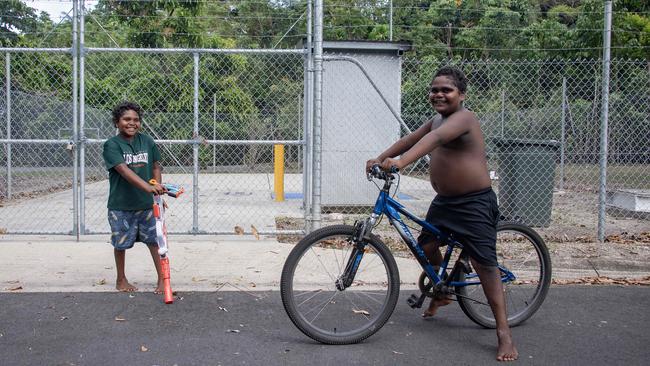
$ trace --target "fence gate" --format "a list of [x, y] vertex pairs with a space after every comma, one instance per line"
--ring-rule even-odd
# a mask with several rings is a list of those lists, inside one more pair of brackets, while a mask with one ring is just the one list
[[4, 49], [4, 66], [0, 72], [2, 76], [2, 90], [0, 94], [0, 107], [4, 128], [0, 129], [0, 168], [0, 232], [8, 233], [59, 234], [75, 234], [77, 226], [75, 200], [75, 153], [73, 148], [74, 122], [73, 57], [70, 49]]
[[[170, 232], [199, 234], [272, 233], [302, 232], [304, 226], [303, 153], [304, 141], [303, 110], [304, 50], [249, 50], [99, 49], [90, 48], [81, 60], [84, 71], [80, 81], [84, 112], [80, 121], [81, 130], [85, 135], [79, 147], [81, 159], [81, 230], [85, 233], [109, 233], [106, 217], [107, 174], [101, 154], [103, 142], [116, 133], [111, 121], [110, 110], [117, 101], [124, 99], [139, 103], [144, 107], [143, 132], [155, 138], [161, 150], [164, 181], [183, 185], [187, 193], [179, 199], [167, 199], [170, 206], [168, 221]], [[281, 156], [274, 156], [274, 146], [281, 146], [284, 151]], [[282, 167], [274, 167], [275, 157], [284, 160]], [[278, 227], [280, 221], [292, 224]]]
[[200, 234], [271, 233], [300, 233], [304, 231], [305, 200], [304, 189], [305, 144], [304, 107], [305, 71], [304, 50], [181, 50], [99, 49], [87, 48], [79, 58], [79, 79], [75, 78], [75, 60], [70, 49], [5, 49], [0, 108], [5, 128], [0, 129], [0, 167], [0, 232], [39, 234], [108, 234], [109, 230], [106, 215], [108, 183], [102, 156], [102, 143], [117, 132], [111, 121], [111, 109], [122, 100], [130, 100], [144, 106], [143, 131], [155, 138], [161, 149], [164, 181], [183, 185], [187, 193], [179, 199], [168, 199], [170, 232]]

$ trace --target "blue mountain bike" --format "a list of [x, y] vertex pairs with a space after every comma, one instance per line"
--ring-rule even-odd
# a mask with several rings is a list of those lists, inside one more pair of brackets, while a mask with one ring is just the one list
[[[400, 174], [384, 172], [375, 167], [368, 177], [384, 181], [372, 214], [354, 225], [336, 225], [321, 228], [304, 237], [292, 250], [284, 265], [281, 280], [281, 296], [285, 310], [296, 327], [312, 339], [327, 344], [348, 344], [360, 342], [377, 332], [388, 320], [394, 310], [399, 297], [400, 281], [397, 262], [388, 247], [372, 231], [384, 215], [398, 232], [423, 270], [416, 285], [420, 293], [411, 295], [406, 302], [413, 308], [420, 308], [427, 298], [455, 297], [463, 312], [473, 321], [486, 328], [495, 328], [496, 324], [477, 275], [472, 269], [468, 255], [453, 235], [440, 230], [408, 211], [390, 195], [391, 187]], [[551, 283], [551, 263], [548, 251], [541, 237], [529, 227], [515, 223], [500, 223], [497, 230], [497, 256], [506, 298], [508, 321], [511, 327], [521, 324], [538, 310], [545, 298]], [[412, 234], [402, 215], [415, 225], [433, 234], [446, 248], [440, 268], [436, 270], [426, 257], [422, 248]], [[407, 258], [398, 258], [402, 266], [413, 262]]]

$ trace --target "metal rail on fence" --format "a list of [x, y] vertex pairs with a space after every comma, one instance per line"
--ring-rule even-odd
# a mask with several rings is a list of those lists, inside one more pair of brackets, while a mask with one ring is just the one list
[[[335, 98], [341, 90], [326, 89], [327, 94], [317, 95], [312, 89], [323, 80], [314, 78], [304, 50], [235, 53], [209, 50], [197, 59], [195, 49], [165, 51], [145, 50], [89, 49], [84, 58], [84, 96], [75, 107], [73, 75], [64, 72], [73, 61], [72, 49], [0, 49], [6, 55], [0, 105], [6, 125], [0, 136], [0, 165], [0, 230], [10, 233], [108, 233], [105, 217], [106, 175], [101, 156], [101, 143], [115, 133], [110, 121], [110, 107], [120, 99], [146, 100], [154, 107], [147, 108], [144, 120], [158, 143], [165, 147], [165, 174], [185, 185], [196, 199], [177, 209], [176, 232], [230, 234], [238, 227], [247, 233], [304, 234], [304, 221], [321, 220], [322, 206], [316, 181], [331, 184], [337, 177], [317, 177], [321, 167], [309, 156], [319, 157], [318, 140], [331, 126], [321, 125], [305, 120], [316, 112], [304, 90], [320, 101]], [[610, 89], [605, 198], [599, 196], [601, 124], [602, 102], [602, 60], [575, 60], [470, 61], [458, 62], [470, 79], [467, 104], [481, 119], [488, 144], [488, 162], [494, 185], [511, 218], [542, 226], [544, 235], [565, 240], [597, 237], [599, 206], [606, 207], [607, 233], [647, 231], [649, 211], [646, 193], [650, 191], [650, 134], [649, 75], [645, 61], [612, 59]], [[417, 127], [433, 114], [424, 97], [432, 72], [447, 61], [424, 61], [404, 58], [399, 104], [384, 103], [404, 133]], [[400, 193], [404, 203], [425, 210], [432, 194], [428, 190], [426, 160], [407, 173]], [[273, 202], [272, 156], [274, 144], [287, 145], [287, 199], [283, 205]], [[355, 116], [362, 107], [371, 114], [381, 108], [373, 101], [338, 113], [347, 117], [346, 127], [360, 142], [370, 137], [370, 130], [355, 131]], [[116, 83], [119, 67], [139, 67], [148, 77]], [[376, 90], [381, 81], [368, 76], [363, 64], [354, 67]], [[321, 55], [320, 63], [338, 60], [355, 64], [351, 59]], [[83, 182], [82, 205], [76, 209], [77, 186]], [[367, 207], [345, 207], [345, 212], [362, 214]], [[81, 143], [86, 149], [81, 161], [75, 155]], [[83, 124], [76, 120], [76, 109], [83, 110]], [[53, 215], [49, 208], [56, 203], [59, 208]], [[51, 65], [66, 66], [44, 68], [45, 60]], [[351, 91], [358, 85], [342, 85]], [[254, 221], [263, 215], [267, 221]]]

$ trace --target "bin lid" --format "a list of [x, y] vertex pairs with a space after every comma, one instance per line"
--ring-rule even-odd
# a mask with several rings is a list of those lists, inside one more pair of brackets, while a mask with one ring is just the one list
[[560, 146], [560, 142], [556, 140], [546, 140], [524, 139], [517, 139], [501, 137], [492, 137], [488, 139], [494, 142], [498, 146], [536, 146], [551, 147], [555, 148]]

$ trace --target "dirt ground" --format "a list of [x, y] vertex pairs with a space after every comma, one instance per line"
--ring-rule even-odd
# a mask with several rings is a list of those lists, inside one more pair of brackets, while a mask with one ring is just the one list
[[[595, 278], [608, 278], [600, 272], [619, 270], [622, 272], [631, 271], [650, 273], [650, 214], [626, 215], [620, 212], [607, 211], [605, 232], [607, 237], [604, 243], [598, 243], [596, 237], [598, 218], [598, 191], [583, 189], [579, 191], [555, 192], [553, 196], [552, 223], [548, 228], [535, 228], [544, 239], [552, 257], [554, 268], [580, 268], [591, 272]], [[55, 171], [47, 180], [47, 184], [34, 184], [34, 176], [24, 173], [25, 180], [15, 179], [15, 199], [30, 199], [39, 193], [34, 187], [39, 187], [42, 191], [53, 192], [69, 188], [70, 177]], [[410, 255], [402, 241], [394, 230], [385, 222], [375, 230], [397, 255]], [[333, 212], [322, 215], [322, 226], [334, 224], [353, 224], [355, 220], [365, 218], [365, 215], [356, 215]], [[280, 217], [276, 219], [277, 229], [304, 229], [304, 221], [300, 219]], [[297, 242], [300, 237], [279, 235], [278, 240], [285, 242]], [[0, 205], [3, 205], [3, 192], [0, 192]], [[91, 180], [96, 178], [89, 174]]]

